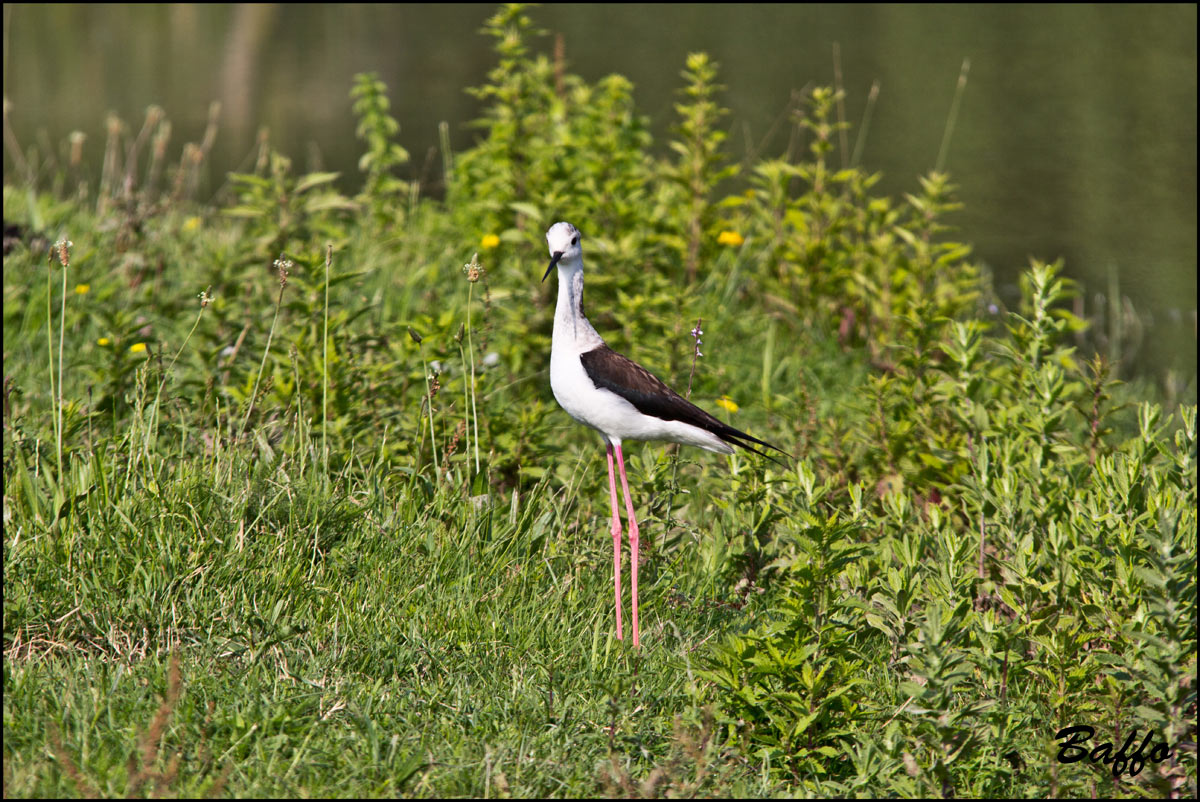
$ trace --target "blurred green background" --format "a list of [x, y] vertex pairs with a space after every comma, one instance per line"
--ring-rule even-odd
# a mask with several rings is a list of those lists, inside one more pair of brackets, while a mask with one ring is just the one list
[[[1121, 355], [1129, 372], [1155, 378], [1170, 369], [1193, 376], [1196, 362], [1197, 212], [1196, 208], [1197, 6], [926, 6], [598, 5], [550, 5], [531, 12], [545, 31], [562, 34], [569, 68], [589, 81], [615, 71], [633, 80], [640, 110], [650, 117], [656, 148], [664, 148], [686, 53], [704, 49], [720, 63], [732, 158], [779, 155], [789, 146], [792, 91], [841, 80], [853, 151], [873, 82], [880, 88], [860, 159], [865, 168], [883, 173], [881, 193], [909, 192], [937, 160], [963, 59], [970, 59], [969, 78], [946, 161], [966, 208], [950, 219], [993, 273], [1001, 299], [1016, 300], [1016, 276], [1032, 257], [1066, 260], [1066, 273], [1083, 283], [1079, 310], [1102, 329], [1114, 327], [1113, 312], [1121, 308]], [[210, 101], [221, 101], [221, 117], [208, 188], [215, 193], [229, 170], [249, 169], [259, 127], [268, 126], [272, 142], [304, 167], [355, 173], [358, 152], [348, 94], [354, 72], [376, 70], [388, 85], [401, 135], [426, 196], [441, 192], [438, 124], [446, 120], [455, 150], [471, 144], [478, 102], [462, 90], [482, 83], [494, 56], [478, 30], [495, 5], [4, 5], [4, 90], [11, 129], [22, 148], [64, 152], [70, 131], [85, 131], [84, 159], [98, 176], [109, 111], [137, 130], [150, 103], [160, 104], [175, 125], [171, 153], [202, 136]], [[6, 140], [4, 162], [7, 178], [14, 163]], [[546, 36], [543, 50], [552, 54], [555, 38]]]

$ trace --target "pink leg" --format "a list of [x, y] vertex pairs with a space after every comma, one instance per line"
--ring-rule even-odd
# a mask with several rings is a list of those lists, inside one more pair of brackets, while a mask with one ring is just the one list
[[[620, 584], [620, 564], [621, 528], [613, 459], [613, 446], [606, 441], [607, 451], [608, 472], [612, 517], [611, 532], [613, 537], [614, 551], [614, 584], [616, 615], [616, 630], [618, 640], [623, 640], [621, 608], [622, 604]], [[624, 468], [622, 462], [622, 477]]]
[[[634, 648], [639, 648], [638, 597], [639, 531], [634, 512], [627, 480], [621, 446], [617, 444], [616, 452], [623, 492], [625, 500], [631, 549], [631, 585], [632, 607], [633, 643]], [[615, 503], [615, 488], [613, 502]]]

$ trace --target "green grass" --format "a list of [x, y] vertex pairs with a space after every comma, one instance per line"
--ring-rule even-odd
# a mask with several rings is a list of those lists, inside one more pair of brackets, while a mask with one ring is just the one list
[[[161, 186], [104, 184], [100, 197], [5, 184], [5, 217], [25, 226], [4, 268], [5, 429], [4, 788], [10, 796], [303, 796], [1194, 795], [1196, 718], [1196, 418], [1194, 377], [1179, 402], [1118, 380], [1123, 366], [1075, 350], [1090, 328], [1067, 311], [1074, 290], [1057, 265], [1031, 264], [1016, 309], [1003, 309], [944, 221], [956, 206], [947, 175], [932, 174], [902, 200], [871, 196], [874, 175], [830, 167], [837, 91], [816, 89], [796, 127], [807, 153], [743, 166], [724, 159], [712, 62], [689, 56], [672, 156], [653, 160], [626, 81], [616, 75], [591, 86], [535, 53], [525, 10], [507, 6], [486, 24], [498, 43], [477, 147], [442, 157], [449, 171], [444, 201], [395, 176], [406, 160], [379, 81], [362, 75], [353, 89], [366, 173], [358, 196], [341, 195], [330, 173], [297, 175], [286, 157], [269, 152], [251, 175], [232, 176], [211, 205], [191, 199], [202, 169], [193, 150]], [[565, 216], [588, 237], [588, 313], [609, 342], [735, 424], [796, 454], [794, 465], [631, 443], [626, 454], [642, 535], [640, 652], [614, 638], [606, 467], [600, 441], [554, 404], [547, 374], [554, 287], [538, 283], [546, 261], [543, 230]], [[1092, 745], [1138, 733], [1173, 750], [1141, 769], [1056, 761], [1060, 727], [1094, 726]], [[692, 327], [703, 317], [703, 356], [693, 365]]]
[[[160, 749], [161, 760], [182, 751], [183, 767], [172, 792], [201, 794], [227, 770], [229, 791], [244, 794], [441, 793], [482, 796], [506, 783], [515, 795], [595, 792], [606, 780], [610, 762], [638, 777], [680, 747], [671, 727], [674, 715], [692, 711], [691, 652], [730, 622], [718, 607], [702, 603], [713, 594], [713, 577], [687, 570], [648, 572], [643, 591], [647, 648], [637, 655], [613, 639], [604, 519], [579, 512], [578, 486], [562, 491], [539, 485], [517, 502], [470, 504], [457, 491], [388, 490], [387, 465], [370, 466], [378, 480], [321, 496], [305, 481], [280, 482], [295, 467], [285, 460], [262, 481], [247, 487], [243, 463], [217, 479], [198, 464], [148, 465], [164, 492], [118, 487], [109, 530], [56, 551], [50, 537], [32, 537], [10, 549], [7, 601], [9, 618], [28, 622], [11, 648], [6, 697], [8, 787], [12, 793], [77, 794], [89, 786], [107, 796], [125, 792], [129, 748], [148, 725], [166, 686], [167, 651], [182, 654], [182, 690]], [[45, 726], [59, 726], [69, 759], [86, 768], [87, 785], [74, 785], [44, 748]], [[759, 789], [752, 767], [735, 772], [748, 791]], [[226, 511], [247, 510], [235, 522]]]

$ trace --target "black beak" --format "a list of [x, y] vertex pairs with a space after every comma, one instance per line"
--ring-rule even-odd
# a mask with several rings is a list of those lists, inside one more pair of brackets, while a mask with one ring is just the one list
[[563, 256], [563, 251], [553, 253], [553, 254], [546, 272], [543, 277], [542, 282], [544, 282], [551, 272], [556, 266], [558, 262]]

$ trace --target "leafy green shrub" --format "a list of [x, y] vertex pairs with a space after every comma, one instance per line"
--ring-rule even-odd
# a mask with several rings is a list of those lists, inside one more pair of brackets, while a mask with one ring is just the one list
[[[1156, 739], [1179, 745], [1190, 731], [1187, 710], [1194, 709], [1195, 628], [1195, 575], [1181, 566], [1195, 554], [1195, 407], [1181, 407], [1174, 425], [1164, 427], [1157, 406], [1139, 404], [1136, 425], [1093, 403], [1108, 392], [1076, 364], [1063, 340], [1075, 320], [1059, 306], [1067, 291], [1056, 266], [1034, 265], [1024, 281], [1023, 314], [1011, 313], [1001, 333], [984, 321], [942, 322], [940, 341], [894, 345], [909, 352], [885, 381], [876, 381], [878, 432], [865, 426], [863, 441], [874, 503], [864, 505], [858, 485], [849, 487], [854, 516], [843, 521], [845, 498], [824, 484], [815, 493], [804, 462], [799, 468], [801, 503], [779, 497], [784, 510], [769, 547], [777, 577], [768, 622], [717, 647], [706, 673], [734, 737], [789, 776], [830, 794], [871, 786], [861, 772], [866, 756], [880, 761], [916, 795], [1076, 794], [1092, 783], [1115, 794], [1129, 779], [1056, 770], [1054, 732], [1081, 722], [1117, 733], [1151, 731]], [[1173, 762], [1132, 780], [1147, 793], [1167, 793], [1190, 775], [1185, 754], [1177, 751]]]

